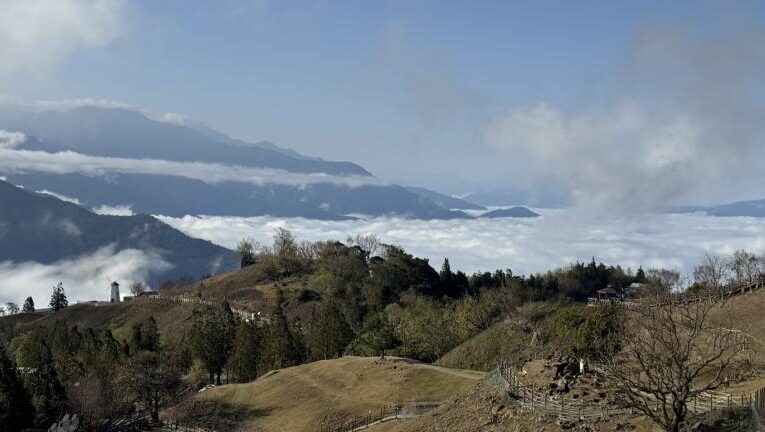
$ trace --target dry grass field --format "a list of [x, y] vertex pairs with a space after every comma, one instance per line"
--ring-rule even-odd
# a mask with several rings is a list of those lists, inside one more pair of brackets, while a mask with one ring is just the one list
[[344, 357], [340, 359], [321, 361], [281, 370], [246, 384], [226, 385], [203, 392], [197, 397], [215, 399], [248, 414], [244, 418], [239, 429], [275, 432], [315, 432], [322, 422], [349, 416], [362, 416], [379, 411], [381, 407], [402, 404], [412, 401], [444, 401], [472, 388], [484, 376], [480, 372], [450, 369], [424, 364], [406, 359], [391, 357], [382, 360], [378, 358]]

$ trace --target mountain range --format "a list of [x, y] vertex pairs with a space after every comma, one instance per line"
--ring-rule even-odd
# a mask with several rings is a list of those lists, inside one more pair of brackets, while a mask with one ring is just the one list
[[754, 200], [742, 201], [726, 204], [714, 206], [689, 206], [672, 209], [670, 212], [675, 213], [690, 213], [699, 212], [704, 213], [710, 216], [725, 217], [765, 217], [765, 199], [760, 200]]
[[[103, 206], [130, 206], [134, 212], [178, 216], [193, 214], [244, 216], [266, 215], [292, 217], [297, 216], [320, 219], [342, 219], [354, 214], [381, 216], [392, 215], [425, 219], [469, 218], [456, 208], [483, 208], [471, 203], [421, 188], [409, 188], [380, 181], [364, 168], [354, 163], [329, 161], [302, 155], [269, 142], [249, 143], [235, 139], [199, 123], [178, 124], [155, 120], [137, 111], [113, 108], [81, 107], [65, 111], [28, 112], [7, 108], [0, 111], [0, 129], [26, 134], [26, 139], [14, 145], [13, 150], [38, 151], [37, 156], [60, 155], [98, 158], [99, 162], [119, 164], [120, 169], [94, 168], [87, 170], [73, 163], [65, 169], [25, 168], [2, 173], [10, 182], [36, 190], [46, 190], [74, 198], [84, 206], [92, 208]], [[165, 170], [147, 169], [158, 161], [171, 168]], [[252, 181], [247, 170], [254, 170], [262, 178]]]
[[148, 280], [153, 283], [184, 276], [197, 276], [236, 268], [239, 260], [234, 252], [206, 241], [192, 238], [148, 215], [136, 215], [127, 217], [99, 215], [72, 203], [66, 202], [51, 196], [30, 192], [0, 180], [0, 246], [0, 262], [9, 261], [18, 263], [32, 261], [44, 264], [51, 264], [63, 259], [68, 259], [92, 253], [104, 247], [111, 247], [116, 252], [131, 249], [156, 253], [159, 258], [170, 266], [149, 270]]

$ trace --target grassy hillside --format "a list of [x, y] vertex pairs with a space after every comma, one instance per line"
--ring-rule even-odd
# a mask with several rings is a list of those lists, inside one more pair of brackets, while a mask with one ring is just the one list
[[543, 329], [547, 318], [555, 309], [554, 305], [538, 303], [531, 303], [518, 309], [509, 317], [460, 344], [441, 357], [435, 364], [444, 367], [489, 371], [495, 368], [503, 360], [509, 360], [516, 364], [522, 364], [534, 358], [542, 358], [554, 351], [554, 347], [550, 346], [543, 338]]
[[296, 276], [289, 277], [278, 280], [271, 280], [264, 274], [263, 267], [255, 265], [238, 270], [220, 274], [198, 281], [165, 287], [161, 290], [163, 294], [173, 296], [189, 296], [217, 302], [229, 301], [232, 307], [254, 312], [269, 313], [273, 310], [276, 294], [279, 289], [283, 291], [288, 304], [284, 306], [284, 312], [289, 320], [298, 316], [305, 321], [312, 308], [313, 301], [299, 301], [300, 293], [307, 288], [310, 275]]
[[217, 401], [230, 407], [235, 407], [234, 411], [245, 414], [242, 418], [241, 429], [275, 432], [283, 431], [296, 432], [317, 430], [322, 422], [331, 419], [366, 415], [369, 411], [376, 412], [382, 407], [405, 403], [412, 400], [429, 401], [443, 401], [474, 386], [484, 375], [478, 372], [441, 368], [401, 358], [378, 358], [344, 357], [340, 359], [321, 361], [281, 370], [247, 384], [225, 385], [202, 393], [197, 398]]
[[179, 304], [162, 301], [153, 301], [144, 300], [115, 304], [109, 304], [96, 306], [89, 304], [78, 304], [70, 306], [56, 313], [47, 315], [31, 314], [21, 314], [0, 319], [0, 331], [12, 325], [16, 334], [37, 325], [55, 325], [62, 323], [70, 327], [79, 326], [83, 328], [110, 329], [116, 338], [125, 340], [132, 325], [143, 321], [153, 316], [156, 321], [160, 334], [169, 341], [177, 342], [187, 333], [191, 326], [194, 307], [187, 304]]

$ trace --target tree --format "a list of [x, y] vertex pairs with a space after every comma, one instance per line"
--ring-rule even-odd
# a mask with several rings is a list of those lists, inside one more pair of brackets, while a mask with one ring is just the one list
[[319, 360], [335, 358], [342, 356], [346, 348], [353, 338], [354, 334], [339, 309], [333, 298], [327, 298], [321, 302], [320, 308], [316, 309], [308, 330], [308, 343], [312, 360]]
[[654, 297], [665, 297], [681, 288], [681, 278], [679, 273], [675, 270], [661, 269], [649, 269], [646, 273], [645, 284], [643, 295]]
[[400, 342], [396, 336], [395, 329], [384, 310], [369, 317], [365, 324], [361, 334], [349, 347], [349, 353], [356, 354], [366, 355], [366, 352], [370, 351], [384, 359], [387, 350], [395, 349]]
[[696, 267], [693, 272], [694, 281], [703, 288], [715, 292], [719, 292], [723, 287], [729, 276], [729, 270], [728, 263], [721, 257], [716, 255], [706, 254], [701, 264]]
[[260, 249], [260, 244], [250, 239], [243, 239], [236, 245], [235, 251], [240, 255], [241, 261], [241, 268], [246, 267], [255, 263], [256, 259], [255, 255], [257, 250]]
[[53, 287], [52, 292], [51, 298], [49, 306], [51, 307], [54, 312], [62, 309], [68, 306], [68, 302], [63, 285], [60, 281], [56, 286]]
[[47, 427], [59, 420], [64, 413], [66, 401], [65, 390], [61, 383], [58, 373], [54, 367], [54, 360], [48, 344], [42, 340], [36, 347], [35, 353], [29, 357], [31, 361], [26, 365], [28, 372], [25, 376], [26, 386], [30, 391], [35, 412], [35, 426]]
[[730, 330], [713, 325], [708, 314], [714, 306], [705, 302], [697, 302], [686, 304], [667, 302], [659, 305], [647, 305], [633, 311], [634, 315], [624, 327], [623, 347], [619, 353], [611, 358], [604, 359], [604, 371], [614, 392], [617, 403], [641, 412], [667, 431], [677, 432], [689, 413], [689, 405], [702, 392], [714, 390], [724, 382], [724, 375], [746, 347]]
[[141, 322], [132, 325], [131, 330], [130, 346], [134, 352], [141, 351], [151, 351], [155, 352], [159, 350], [160, 346], [160, 336], [157, 324], [153, 316], [150, 316], [149, 318]]
[[270, 321], [265, 330], [261, 354], [262, 371], [266, 371], [288, 367], [297, 365], [301, 362], [303, 354], [300, 349], [299, 342], [295, 337], [287, 320], [283, 312], [281, 304], [283, 303], [283, 293], [279, 290], [273, 311], [270, 316]]
[[30, 296], [31, 297], [27, 297], [24, 303], [22, 308], [23, 312], [35, 312], [35, 307], [33, 298]]
[[141, 282], [134, 282], [130, 287], [130, 291], [132, 295], [137, 297], [138, 296], [148, 291], [148, 287], [145, 283]]
[[173, 396], [180, 382], [181, 374], [175, 363], [174, 359], [166, 352], [153, 352], [143, 351], [132, 357], [120, 367], [114, 384], [121, 388], [132, 398], [141, 402], [149, 409], [153, 421], [159, 420], [159, 407]]
[[611, 358], [620, 345], [624, 313], [621, 306], [617, 304], [599, 307], [573, 306], [564, 308], [553, 315], [547, 324], [547, 332], [557, 341], [556, 345], [565, 349], [578, 358], [588, 360], [593, 358], [604, 359]]
[[210, 381], [214, 380], [219, 385], [222, 372], [232, 352], [236, 326], [235, 318], [228, 303], [224, 301], [224, 304], [212, 313], [204, 314], [196, 313], [192, 329], [192, 348], [194, 357], [200, 360], [209, 374]]
[[7, 302], [5, 308], [6, 312], [11, 315], [19, 313], [19, 308], [17, 304], [12, 302]]
[[634, 280], [637, 283], [641, 283], [641, 284], [645, 282], [646, 278], [645, 272], [642, 267], [639, 267], [636, 273]]
[[739, 284], [751, 284], [757, 281], [763, 274], [763, 260], [754, 254], [741, 250], [736, 250], [728, 263], [728, 266], [733, 275], [733, 280]]
[[237, 322], [233, 351], [229, 359], [226, 367], [227, 373], [233, 382], [248, 382], [254, 380], [258, 375], [259, 354], [261, 339], [259, 330], [255, 324], [243, 321]]
[[34, 418], [34, 411], [29, 394], [23, 385], [18, 373], [15, 365], [7, 355], [4, 346], [0, 342], [0, 425], [9, 430], [23, 430], [31, 426]]

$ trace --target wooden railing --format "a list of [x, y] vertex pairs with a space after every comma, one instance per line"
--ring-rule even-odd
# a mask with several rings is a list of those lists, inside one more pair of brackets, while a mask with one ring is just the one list
[[356, 432], [361, 431], [382, 423], [395, 420], [409, 419], [417, 417], [440, 406], [442, 402], [426, 401], [413, 401], [405, 405], [387, 405], [377, 410], [368, 412], [367, 415], [357, 416], [352, 416], [323, 423], [319, 425], [318, 432]]
[[713, 302], [733, 296], [755, 291], [765, 287], [765, 274], [752, 282], [735, 283], [716, 289], [708, 289], [698, 292], [690, 292], [674, 293], [657, 298], [653, 297], [648, 298], [632, 299], [614, 298], [608, 299], [588, 298], [588, 305], [593, 306], [607, 305], [617, 303], [630, 307], [634, 307], [644, 305], [653, 305], [666, 304], [670, 302], [675, 303]]
[[[584, 401], [567, 401], [561, 398], [552, 397], [543, 392], [537, 391], [523, 384], [508, 362], [503, 362], [486, 377], [495, 383], [502, 394], [506, 395], [511, 402], [522, 409], [539, 413], [544, 416], [570, 422], [583, 421], [595, 421], [613, 416], [633, 414], [634, 410], [605, 402], [599, 403], [588, 403]], [[691, 412], [699, 414], [711, 411], [734, 407], [753, 407], [760, 415], [765, 417], [765, 387], [752, 393], [734, 396], [726, 393], [709, 391], [701, 393], [688, 402], [688, 408]], [[658, 401], [655, 409], [661, 409]]]

